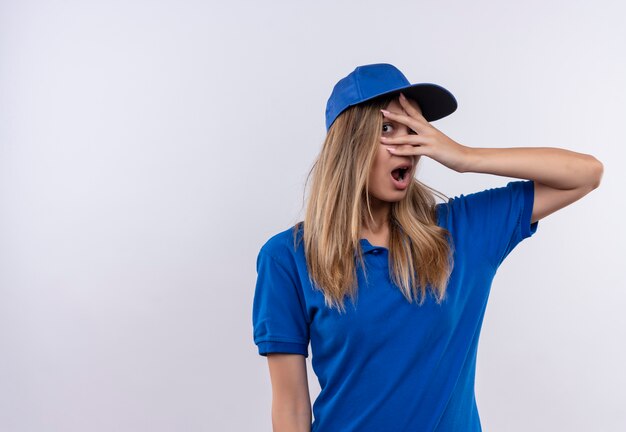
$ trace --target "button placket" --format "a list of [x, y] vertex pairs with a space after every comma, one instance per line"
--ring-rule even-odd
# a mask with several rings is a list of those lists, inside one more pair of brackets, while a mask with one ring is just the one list
[[373, 269], [387, 269], [388, 265], [386, 251], [383, 249], [375, 247], [371, 249], [367, 255], [371, 256], [367, 260], [369, 266]]

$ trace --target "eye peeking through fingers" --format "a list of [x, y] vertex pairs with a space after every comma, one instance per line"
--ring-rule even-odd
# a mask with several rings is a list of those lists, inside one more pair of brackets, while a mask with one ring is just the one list
[[384, 123], [382, 126], [382, 132], [385, 133], [390, 133], [392, 130], [393, 132], [393, 127], [391, 123]]

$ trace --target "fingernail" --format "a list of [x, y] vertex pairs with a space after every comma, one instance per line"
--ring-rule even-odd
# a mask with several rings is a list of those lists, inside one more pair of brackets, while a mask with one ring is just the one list
[[393, 153], [395, 150], [394, 148], [388, 147], [387, 146], [387, 150]]
[[404, 101], [406, 99], [403, 93], [400, 93], [400, 99], [401, 97]]
[[389, 111], [383, 109], [379, 110], [384, 114], [387, 115], [385, 114], [389, 114]]

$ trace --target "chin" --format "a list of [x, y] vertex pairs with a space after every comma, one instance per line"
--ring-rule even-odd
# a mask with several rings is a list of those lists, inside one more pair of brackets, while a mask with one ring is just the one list
[[391, 203], [399, 202], [405, 199], [407, 194], [405, 193], [407, 192], [403, 192], [400, 196], [392, 197], [390, 197], [387, 201]]
[[399, 202], [405, 199], [407, 195], [407, 191], [403, 191], [398, 191], [395, 193], [383, 196], [371, 196], [370, 199], [375, 200], [379, 202], [392, 204], [393, 203]]

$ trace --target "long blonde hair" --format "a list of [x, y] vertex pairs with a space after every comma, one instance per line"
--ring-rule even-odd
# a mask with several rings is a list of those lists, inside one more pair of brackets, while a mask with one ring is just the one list
[[[354, 301], [358, 291], [356, 270], [358, 260], [367, 278], [360, 242], [361, 228], [366, 216], [371, 214], [368, 177], [378, 149], [383, 120], [379, 110], [387, 106], [393, 97], [382, 97], [350, 107], [338, 116], [328, 131], [321, 151], [309, 174], [312, 179], [304, 220], [294, 226], [294, 245], [299, 229], [304, 228], [302, 237], [310, 280], [313, 286], [323, 292], [327, 307], [336, 307], [340, 312], [345, 311], [344, 298], [347, 293]], [[453, 267], [453, 247], [448, 230], [437, 226], [434, 193], [443, 198], [448, 198], [413, 177], [404, 200], [392, 204], [389, 218], [389, 267], [392, 279], [410, 303], [414, 298], [423, 304], [426, 294], [426, 286], [430, 286], [438, 304], [444, 299], [448, 280]]]

